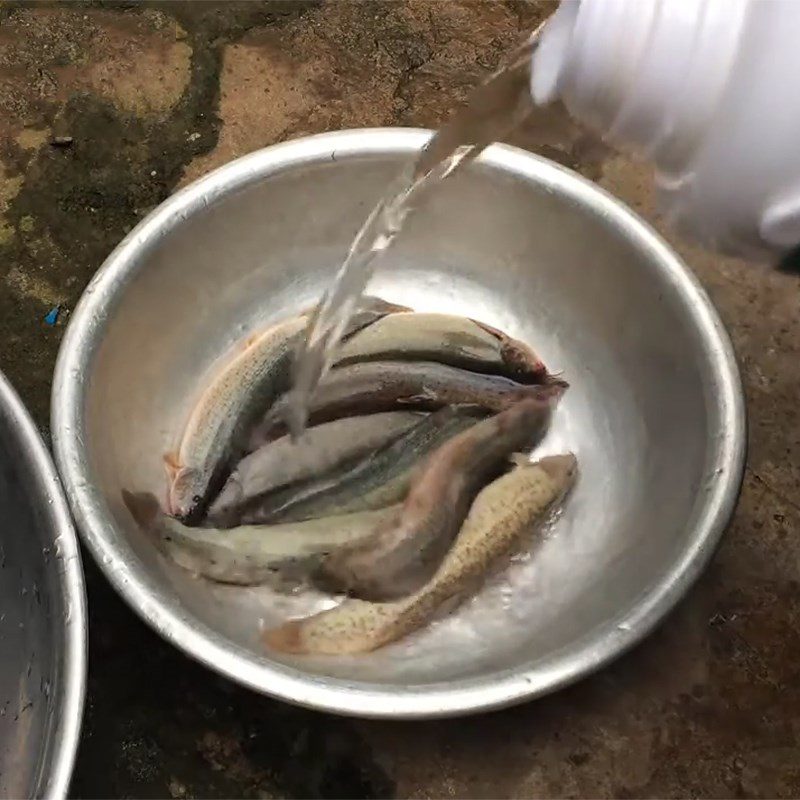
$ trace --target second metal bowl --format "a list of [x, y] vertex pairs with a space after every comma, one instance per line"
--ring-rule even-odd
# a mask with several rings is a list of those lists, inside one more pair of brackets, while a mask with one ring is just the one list
[[26, 409], [4, 376], [0, 372], [0, 797], [27, 797], [66, 798], [78, 743], [86, 683], [86, 613], [84, 584], [77, 538], [53, 463]]

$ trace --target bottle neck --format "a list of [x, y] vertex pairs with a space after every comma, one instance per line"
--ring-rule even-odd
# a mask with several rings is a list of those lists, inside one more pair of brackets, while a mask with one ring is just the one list
[[639, 151], [656, 162], [661, 170], [680, 174], [724, 93], [744, 27], [749, 0], [564, 0], [546, 26], [532, 64], [531, 91], [535, 102], [541, 104], [561, 98], [573, 116], [597, 132], [612, 146]]

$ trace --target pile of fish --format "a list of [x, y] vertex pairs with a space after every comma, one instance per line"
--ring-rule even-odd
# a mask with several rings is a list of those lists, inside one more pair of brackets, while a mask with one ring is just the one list
[[165, 456], [168, 478], [166, 513], [152, 495], [124, 493], [125, 502], [138, 523], [151, 534], [164, 554], [184, 568], [213, 581], [244, 586], [265, 584], [284, 592], [308, 586], [346, 598], [336, 608], [265, 632], [267, 645], [283, 652], [326, 654], [360, 653], [374, 650], [427, 624], [446, 601], [463, 599], [502, 556], [511, 553], [521, 537], [563, 497], [574, 481], [578, 465], [573, 454], [550, 456], [532, 464], [525, 455], [545, 434], [552, 411], [568, 384], [552, 376], [526, 345], [487, 325], [457, 316], [419, 312], [367, 297], [344, 334], [336, 362], [312, 399], [308, 430], [295, 442], [285, 428], [284, 412], [290, 401], [291, 360], [308, 323], [308, 312], [280, 322], [242, 342], [196, 400], [175, 452]]

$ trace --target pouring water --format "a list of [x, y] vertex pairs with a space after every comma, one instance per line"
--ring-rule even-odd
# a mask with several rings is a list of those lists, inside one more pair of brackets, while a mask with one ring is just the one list
[[301, 434], [306, 425], [308, 404], [321, 378], [325, 375], [342, 334], [373, 272], [379, 256], [390, 247], [402, 229], [407, 218], [422, 197], [479, 155], [487, 146], [507, 135], [527, 117], [533, 106], [529, 90], [531, 57], [538, 44], [542, 24], [515, 50], [507, 64], [474, 90], [467, 105], [440, 128], [412, 164], [401, 173], [370, 213], [354, 239], [346, 256], [333, 281], [316, 308], [309, 325], [307, 336], [294, 360], [292, 387], [292, 402], [288, 404], [287, 423], [295, 438]]

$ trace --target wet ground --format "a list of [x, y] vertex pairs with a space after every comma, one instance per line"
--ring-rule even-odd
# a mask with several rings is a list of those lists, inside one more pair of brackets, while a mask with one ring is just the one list
[[[550, 698], [505, 712], [452, 722], [394, 724], [345, 720], [297, 709], [253, 695], [218, 678], [167, 646], [126, 609], [85, 557], [91, 616], [90, 673], [84, 733], [72, 788], [74, 797], [476, 797], [603, 796], [791, 797], [800, 795], [800, 543], [800, 421], [796, 399], [800, 382], [800, 295], [797, 277], [702, 253], [664, 231], [707, 287], [731, 332], [743, 371], [750, 412], [750, 453], [742, 497], [733, 523], [708, 572], [668, 621], [642, 646], [593, 678]], [[61, 335], [83, 287], [111, 249], [146, 213], [182, 184], [251, 149], [307, 133], [361, 125], [436, 125], [519, 37], [546, 13], [550, 3], [435, 0], [292, 2], [0, 3], [0, 362], [46, 433], [51, 373]], [[538, 117], [516, 140], [602, 183], [660, 227], [647, 169], [600, 149], [557, 114]]]

